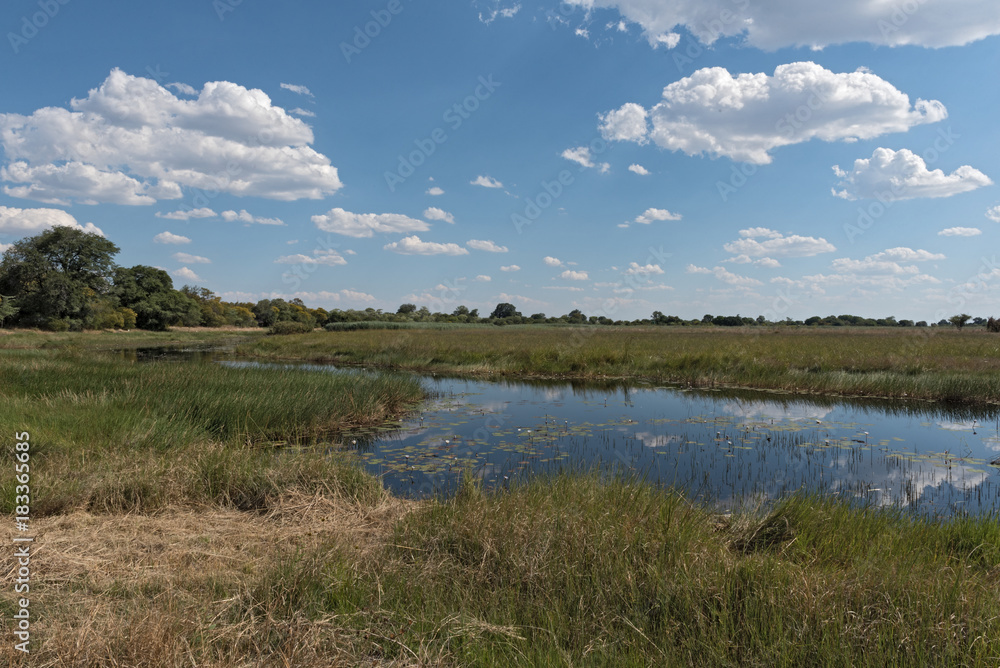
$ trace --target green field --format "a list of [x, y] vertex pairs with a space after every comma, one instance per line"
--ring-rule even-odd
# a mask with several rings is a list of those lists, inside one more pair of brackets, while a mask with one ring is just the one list
[[839, 395], [969, 402], [1000, 402], [1000, 335], [981, 331], [959, 331], [935, 328], [639, 328], [514, 326], [509, 328], [468, 326], [435, 331], [418, 329], [326, 332], [286, 337], [263, 337], [238, 347], [240, 354], [270, 359], [303, 359], [367, 365], [381, 368], [490, 376], [598, 379], [640, 379], [705, 387], [729, 386]]
[[[9, 623], [0, 632], [0, 666], [497, 666], [520, 665], [863, 666], [996, 665], [1000, 652], [1000, 521], [997, 517], [930, 520], [803, 495], [727, 517], [707, 511], [674, 494], [628, 479], [605, 481], [587, 472], [525, 481], [489, 496], [468, 476], [455, 499], [416, 502], [395, 498], [344, 453], [326, 448], [346, 427], [378, 424], [406, 412], [423, 394], [418, 382], [390, 375], [339, 376], [284, 369], [247, 369], [162, 361], [137, 364], [109, 350], [170, 344], [240, 345], [241, 354], [272, 358], [319, 359], [478, 374], [675, 378], [681, 353], [696, 361], [687, 382], [766, 386], [787, 365], [819, 365], [817, 381], [851, 363], [863, 377], [876, 374], [925, 386], [967, 373], [996, 387], [994, 334], [938, 332], [909, 353], [906, 335], [883, 331], [764, 333], [628, 329], [585, 336], [576, 346], [567, 328], [478, 328], [434, 331], [367, 331], [267, 337], [240, 331], [101, 334], [0, 333], [0, 422], [9, 430], [0, 485], [8, 545], [14, 533], [13, 431], [30, 431], [32, 508], [32, 655], [16, 653]], [[10, 583], [0, 590], [0, 615], [9, 619], [18, 608]], [[761, 371], [743, 383], [727, 364]], [[919, 371], [895, 370], [889, 361], [910, 359]], [[982, 392], [935, 398], [984, 399]]]

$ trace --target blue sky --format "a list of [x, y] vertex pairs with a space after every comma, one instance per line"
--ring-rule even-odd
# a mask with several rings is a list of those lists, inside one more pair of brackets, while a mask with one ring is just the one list
[[1000, 266], [994, 254], [1000, 230], [999, 17], [994, 0], [847, 0], [837, 3], [796, 0], [602, 0], [424, 3], [408, 0], [345, 3], [182, 0], [167, 3], [85, 3], [75, 0], [11, 0], [0, 12], [0, 246], [59, 224], [98, 230], [121, 247], [119, 263], [156, 265], [172, 273], [176, 285], [198, 284], [234, 301], [300, 297], [311, 306], [394, 310], [404, 301], [450, 312], [461, 303], [484, 312], [507, 300], [523, 312], [559, 315], [574, 308], [615, 319], [647, 317], [655, 310], [684, 317], [738, 313], [775, 319], [846, 313], [932, 320], [958, 313], [1000, 315]]

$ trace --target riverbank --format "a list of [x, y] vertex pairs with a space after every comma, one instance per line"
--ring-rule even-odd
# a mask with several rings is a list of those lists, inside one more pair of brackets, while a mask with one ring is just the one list
[[[393, 497], [344, 453], [313, 448], [349, 425], [375, 424], [408, 409], [423, 393], [418, 383], [395, 377], [326, 374], [158, 361], [140, 364], [92, 350], [148, 345], [143, 334], [20, 335], [17, 346], [0, 336], [0, 423], [31, 434], [32, 656], [19, 654], [9, 624], [0, 633], [0, 664], [15, 666], [133, 666], [522, 665], [853, 665], [857, 666], [990, 665], [1000, 654], [1000, 522], [996, 517], [920, 519], [889, 509], [853, 508], [842, 502], [800, 495], [766, 508], [725, 516], [700, 508], [674, 493], [630, 479], [604, 480], [585, 472], [518, 482], [489, 496], [469, 477], [452, 500], [410, 501]], [[0, 486], [8, 545], [13, 537], [14, 483], [11, 447]], [[204, 342], [204, 333], [157, 333], [155, 345]], [[303, 359], [336, 339], [324, 333], [301, 337]], [[0, 614], [13, 616], [18, 598], [9, 579], [0, 592]], [[298, 337], [268, 337], [244, 346], [287, 340], [290, 348]]]
[[1000, 334], [925, 328], [584, 328], [520, 326], [463, 328], [439, 330], [373, 330], [259, 338], [236, 347], [239, 354], [262, 359], [303, 360], [365, 365], [376, 368], [488, 377], [642, 380], [702, 387], [754, 388], [809, 394], [863, 397], [900, 398], [949, 402], [1000, 403]]

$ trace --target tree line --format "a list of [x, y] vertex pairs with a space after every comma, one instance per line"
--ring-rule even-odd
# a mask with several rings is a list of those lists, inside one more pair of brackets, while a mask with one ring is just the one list
[[851, 326], [911, 327], [980, 325], [1000, 333], [1000, 320], [960, 314], [936, 323], [845, 315], [769, 321], [762, 316], [756, 318], [707, 314], [699, 319], [685, 319], [655, 310], [648, 319], [625, 320], [585, 314], [577, 308], [562, 316], [548, 316], [541, 312], [525, 316], [512, 303], [499, 303], [489, 315], [480, 315], [478, 310], [459, 305], [452, 312], [431, 312], [428, 307], [405, 303], [392, 313], [377, 308], [336, 310], [309, 307], [299, 299], [263, 299], [256, 302], [226, 302], [206, 288], [186, 285], [175, 290], [171, 276], [163, 269], [142, 265], [121, 268], [113, 260], [121, 249], [103, 236], [67, 227], [57, 227], [18, 241], [4, 252], [0, 265], [0, 324], [62, 331], [92, 329], [138, 329], [163, 330], [171, 326], [206, 327], [270, 327], [292, 322], [301, 330], [338, 323], [367, 322], [491, 323], [496, 325], [547, 324], [638, 326]]

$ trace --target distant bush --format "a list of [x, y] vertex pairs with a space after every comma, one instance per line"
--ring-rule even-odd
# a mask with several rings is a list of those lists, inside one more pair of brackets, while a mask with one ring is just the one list
[[407, 324], [394, 322], [361, 321], [359, 322], [339, 322], [329, 323], [324, 326], [325, 331], [335, 332], [367, 330], [395, 330], [408, 328]]
[[65, 332], [71, 330], [71, 324], [68, 318], [52, 318], [46, 322], [45, 329], [54, 332]]
[[285, 335], [309, 333], [314, 329], [312, 326], [299, 322], [293, 321], [282, 321], [273, 324], [268, 331], [268, 335]]
[[1000, 333], [1000, 319], [996, 319], [991, 316], [987, 322], [987, 330], [990, 332]]

